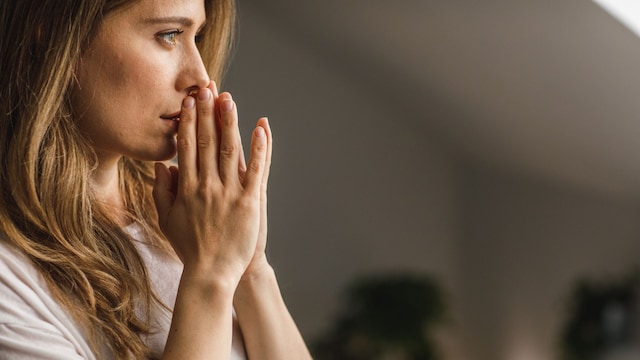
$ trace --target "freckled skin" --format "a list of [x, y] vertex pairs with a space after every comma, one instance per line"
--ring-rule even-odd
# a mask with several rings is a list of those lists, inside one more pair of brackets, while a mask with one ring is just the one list
[[[79, 127], [92, 142], [102, 162], [118, 158], [123, 155], [142, 160], [164, 160], [175, 156], [177, 123], [160, 117], [180, 110], [182, 100], [194, 89], [207, 86], [209, 79], [194, 41], [199, 27], [205, 20], [204, 1], [182, 0], [176, 1], [164, 0], [146, 1], [125, 12], [116, 12], [114, 16], [107, 16], [97, 36], [83, 55], [78, 71], [78, 84], [73, 92], [72, 101], [79, 117]], [[177, 16], [193, 19], [193, 25], [187, 26], [177, 23], [151, 23], [147, 19]], [[179, 34], [163, 35], [178, 29], [183, 32]]]

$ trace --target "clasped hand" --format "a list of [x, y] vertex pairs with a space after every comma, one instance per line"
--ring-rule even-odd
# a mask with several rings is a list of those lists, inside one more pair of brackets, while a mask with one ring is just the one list
[[156, 164], [156, 181], [153, 192], [161, 228], [184, 264], [184, 273], [202, 277], [221, 276], [237, 284], [247, 269], [265, 261], [264, 252], [266, 240], [266, 191], [271, 155], [272, 137], [266, 117], [259, 120], [252, 134], [249, 160], [245, 162], [239, 130], [237, 110], [231, 95], [227, 93], [218, 94], [215, 85], [212, 81], [207, 88], [200, 89], [197, 94], [187, 96], [183, 101], [177, 137], [178, 167], [172, 166], [168, 168], [162, 163]]

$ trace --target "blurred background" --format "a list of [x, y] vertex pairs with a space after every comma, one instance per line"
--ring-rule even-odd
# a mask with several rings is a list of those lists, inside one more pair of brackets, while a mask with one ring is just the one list
[[[575, 290], [582, 279], [610, 284], [631, 272], [640, 259], [640, 39], [590, 0], [304, 0], [239, 0], [239, 40], [223, 89], [231, 92], [238, 103], [245, 139], [259, 116], [269, 116], [275, 141], [269, 195], [270, 224], [269, 255], [278, 275], [283, 294], [305, 338], [311, 344], [327, 337], [345, 312], [344, 294], [355, 281], [372, 274], [410, 274], [428, 277], [439, 285], [446, 303], [446, 321], [428, 335], [436, 340], [443, 359], [480, 360], [538, 360], [559, 358], [567, 325], [576, 313]], [[601, 354], [605, 358], [640, 358], [631, 339], [617, 349]], [[628, 319], [633, 306], [612, 313]]]

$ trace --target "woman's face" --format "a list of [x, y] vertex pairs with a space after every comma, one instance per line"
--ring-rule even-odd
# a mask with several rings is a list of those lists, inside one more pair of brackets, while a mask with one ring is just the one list
[[111, 159], [119, 159], [122, 155], [141, 160], [167, 160], [176, 154], [177, 121], [182, 101], [190, 91], [208, 85], [209, 78], [196, 46], [196, 38], [205, 21], [204, 0], [141, 0], [130, 6], [107, 15], [101, 28], [82, 58], [77, 74], [77, 84], [73, 92], [72, 103], [81, 130], [91, 141], [101, 161]]

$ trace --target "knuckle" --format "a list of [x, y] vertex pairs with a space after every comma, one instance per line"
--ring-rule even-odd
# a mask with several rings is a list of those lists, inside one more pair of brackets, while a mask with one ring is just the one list
[[237, 150], [237, 146], [235, 144], [231, 143], [225, 143], [220, 145], [220, 155], [227, 158], [231, 157], [235, 154]]
[[260, 173], [263, 167], [263, 165], [261, 161], [254, 159], [250, 161], [248, 165], [248, 171], [254, 174], [256, 174]]
[[237, 204], [239, 208], [244, 210], [245, 211], [250, 211], [254, 210], [257, 206], [257, 197], [252, 193], [245, 192], [242, 196], [240, 196], [237, 202]]
[[192, 124], [190, 123], [195, 123], [197, 119], [197, 114], [196, 109], [184, 109], [181, 111], [180, 118], [180, 123], [187, 123]]
[[213, 113], [213, 109], [208, 105], [204, 105], [204, 104], [198, 107], [198, 114], [201, 116], [209, 116]]
[[213, 136], [209, 135], [198, 135], [198, 147], [201, 148], [207, 148], [211, 147], [214, 142], [214, 140]]
[[162, 194], [162, 192], [159, 187], [155, 186], [152, 189], [152, 198], [153, 196], [154, 200], [158, 200]]
[[179, 190], [180, 194], [184, 196], [188, 196], [189, 194], [193, 193], [194, 185], [193, 181], [189, 181], [185, 180], [186, 181], [183, 181], [178, 190]]
[[226, 128], [230, 128], [234, 126], [236, 122], [236, 117], [230, 114], [226, 114], [221, 117], [221, 121], [222, 125]]
[[180, 123], [189, 123], [193, 121], [194, 119], [192, 115], [192, 114], [189, 113], [189, 111], [183, 110], [180, 116]]
[[261, 154], [267, 151], [267, 147], [266, 143], [262, 142], [257, 142], [259, 143], [256, 143], [254, 147], [255, 147], [256, 152], [261, 153]]
[[179, 150], [186, 150], [190, 149], [191, 145], [191, 142], [189, 138], [187, 137], [182, 136], [177, 138], [177, 146]]
[[205, 177], [200, 180], [195, 191], [197, 197], [206, 201], [212, 199], [216, 193], [214, 185], [213, 187], [213, 182], [210, 177]]

